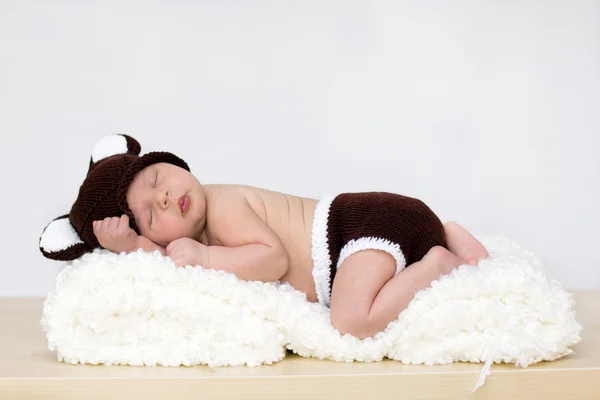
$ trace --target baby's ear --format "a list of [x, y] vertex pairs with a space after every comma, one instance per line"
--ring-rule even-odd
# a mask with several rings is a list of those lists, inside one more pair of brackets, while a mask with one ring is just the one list
[[97, 142], [92, 152], [88, 173], [90, 172], [99, 161], [112, 156], [120, 154], [124, 154], [139, 155], [141, 151], [141, 146], [139, 142], [130, 136], [122, 134], [112, 134], [104, 137]]
[[39, 247], [44, 256], [51, 259], [63, 261], [68, 261], [73, 260], [92, 250], [89, 246], [84, 243], [80, 238], [70, 222], [66, 214], [54, 220], [47, 225], [40, 236]]

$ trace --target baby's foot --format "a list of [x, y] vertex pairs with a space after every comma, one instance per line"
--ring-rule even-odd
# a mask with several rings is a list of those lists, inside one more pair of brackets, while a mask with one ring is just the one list
[[442, 275], [447, 275], [454, 269], [465, 263], [464, 261], [449, 251], [445, 248], [441, 246], [435, 246], [429, 250], [423, 258], [421, 262], [427, 263], [434, 266], [439, 270]]
[[477, 265], [480, 260], [490, 256], [484, 246], [474, 237], [460, 225], [454, 222], [449, 222], [444, 224], [446, 239], [446, 245], [450, 251], [465, 262], [471, 265]]

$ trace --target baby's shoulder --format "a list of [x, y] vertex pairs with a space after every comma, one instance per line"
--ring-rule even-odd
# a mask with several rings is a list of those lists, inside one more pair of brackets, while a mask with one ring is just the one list
[[215, 184], [211, 185], [206, 185], [206, 192], [207, 202], [214, 203], [213, 206], [218, 206], [218, 204], [225, 203], [229, 204], [234, 203], [243, 203], [244, 201], [254, 197], [260, 197], [261, 189], [247, 185], [231, 184]]
[[208, 217], [214, 217], [225, 214], [234, 212], [241, 209], [249, 207], [253, 209], [262, 202], [263, 194], [264, 190], [256, 187], [246, 185], [224, 184], [207, 185], [206, 189], [207, 211]]

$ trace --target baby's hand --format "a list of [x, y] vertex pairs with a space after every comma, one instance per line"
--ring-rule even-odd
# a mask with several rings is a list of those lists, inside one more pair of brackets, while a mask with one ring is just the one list
[[109, 217], [102, 220], [93, 222], [93, 230], [101, 246], [116, 253], [119, 253], [123, 251], [130, 252], [135, 251], [138, 246], [138, 235], [129, 225], [129, 218], [126, 214], [119, 217]]
[[173, 260], [178, 267], [188, 265], [197, 266], [195, 265], [205, 266], [208, 247], [201, 243], [191, 238], [181, 238], [170, 242], [166, 249], [167, 256]]

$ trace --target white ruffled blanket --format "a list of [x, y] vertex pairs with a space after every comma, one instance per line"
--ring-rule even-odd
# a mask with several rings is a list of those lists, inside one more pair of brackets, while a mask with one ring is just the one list
[[176, 268], [169, 258], [141, 251], [120, 255], [98, 250], [68, 265], [57, 275], [54, 286], [45, 302], [42, 323], [47, 335], [49, 348], [57, 353], [58, 359], [69, 363], [186, 366], [205, 364], [212, 366], [257, 365], [276, 362], [284, 358], [287, 348], [302, 356], [343, 361], [378, 361], [385, 357], [412, 364], [441, 364], [459, 361], [515, 363], [524, 366], [544, 360], [553, 360], [571, 353], [570, 347], [580, 340], [581, 326], [576, 322], [571, 297], [557, 281], [548, 277], [539, 258], [506, 237], [480, 237], [491, 257], [476, 267], [464, 265], [417, 294], [406, 310], [382, 332], [365, 340], [340, 335], [330, 324], [329, 310], [321, 305], [307, 302], [304, 295], [286, 284], [281, 285], [242, 281], [227, 273], [190, 267]]

